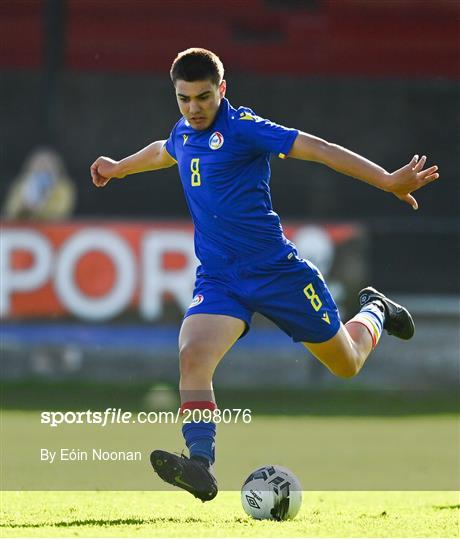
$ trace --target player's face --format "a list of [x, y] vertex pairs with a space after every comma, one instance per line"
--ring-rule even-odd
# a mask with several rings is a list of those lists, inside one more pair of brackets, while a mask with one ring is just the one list
[[213, 123], [222, 99], [225, 95], [226, 87], [225, 79], [218, 87], [210, 80], [188, 82], [180, 79], [176, 81], [175, 89], [179, 108], [182, 114], [190, 124], [192, 128], [199, 130], [205, 130]]

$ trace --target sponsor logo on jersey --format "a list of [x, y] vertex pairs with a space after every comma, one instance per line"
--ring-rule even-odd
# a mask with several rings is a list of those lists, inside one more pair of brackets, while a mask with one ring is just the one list
[[210, 137], [209, 142], [209, 146], [212, 150], [216, 150], [222, 147], [222, 146], [224, 142], [224, 138], [222, 134], [220, 132], [216, 131]]
[[187, 141], [189, 136], [185, 134], [183, 134], [183, 145], [185, 145]]
[[200, 294], [197, 294], [193, 299], [189, 307], [190, 308], [194, 307], [202, 303], [204, 299], [204, 296]]
[[322, 320], [328, 324], [330, 324], [330, 321], [329, 316], [327, 312], [326, 312], [321, 316]]

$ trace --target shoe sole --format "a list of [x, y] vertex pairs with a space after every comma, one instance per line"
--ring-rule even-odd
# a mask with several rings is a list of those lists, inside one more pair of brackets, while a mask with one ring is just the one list
[[176, 459], [167, 452], [159, 450], [155, 450], [150, 455], [150, 461], [153, 468], [162, 480], [172, 485], [185, 490], [204, 502], [211, 500], [217, 495], [217, 489], [210, 495], [207, 493], [198, 494], [194, 487], [181, 480], [183, 473], [183, 465], [178, 461], [170, 463]]

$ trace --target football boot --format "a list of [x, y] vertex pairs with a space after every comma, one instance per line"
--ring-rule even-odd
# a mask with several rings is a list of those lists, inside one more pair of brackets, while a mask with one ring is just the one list
[[179, 455], [160, 450], [154, 450], [150, 456], [150, 461], [153, 468], [163, 481], [185, 490], [204, 502], [214, 499], [218, 492], [217, 482], [211, 471], [211, 467], [205, 458], [195, 457], [188, 458], [183, 455]]
[[369, 286], [363, 289], [359, 293], [359, 303], [362, 308], [365, 304], [373, 303], [380, 304], [384, 314], [384, 320], [383, 327], [389, 334], [404, 340], [408, 340], [413, 337], [415, 330], [415, 326], [411, 315], [407, 309], [388, 298], [384, 294]]

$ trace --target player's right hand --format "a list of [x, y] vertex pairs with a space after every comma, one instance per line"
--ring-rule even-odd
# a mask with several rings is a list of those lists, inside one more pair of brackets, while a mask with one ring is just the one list
[[91, 176], [93, 184], [97, 187], [103, 187], [113, 178], [118, 176], [118, 168], [119, 162], [105, 156], [101, 156], [96, 159], [90, 168]]

